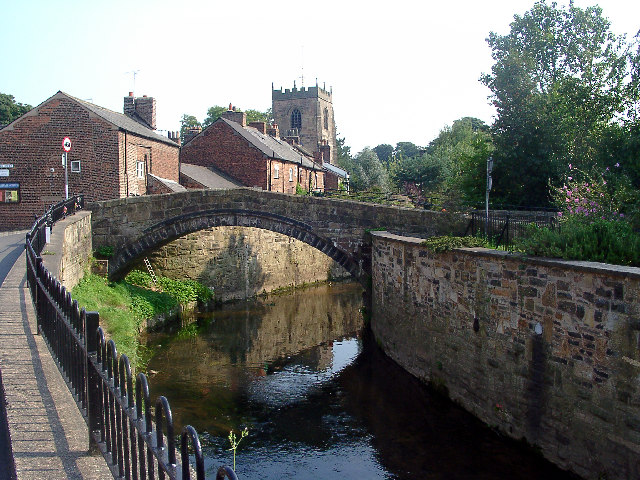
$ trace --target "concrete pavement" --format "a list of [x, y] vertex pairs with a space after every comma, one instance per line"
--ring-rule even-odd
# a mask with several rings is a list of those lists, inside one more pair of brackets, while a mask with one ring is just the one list
[[37, 335], [35, 314], [26, 282], [25, 254], [24, 250], [0, 286], [0, 371], [5, 394], [7, 420], [17, 480], [46, 479], [111, 479], [112, 475], [101, 455], [88, 455], [88, 434], [86, 425], [67, 386], [41, 337]]

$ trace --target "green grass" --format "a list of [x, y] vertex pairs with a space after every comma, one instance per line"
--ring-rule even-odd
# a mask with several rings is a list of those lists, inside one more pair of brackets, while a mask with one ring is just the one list
[[[196, 300], [207, 301], [212, 297], [211, 292], [204, 286], [194, 281], [181, 281], [171, 280], [165, 277], [158, 277], [163, 291], [156, 291], [143, 287], [151, 285], [150, 277], [148, 283], [144, 272], [135, 271], [122, 282], [109, 282], [102, 277], [88, 273], [72, 291], [72, 297], [77, 300], [80, 307], [84, 307], [88, 311], [97, 311], [100, 315], [100, 324], [109, 338], [113, 339], [120, 354], [125, 353], [133, 366], [142, 367], [144, 354], [137, 339], [142, 325], [145, 320], [167, 312], [181, 304]], [[126, 280], [132, 280], [144, 286], [138, 286]]]

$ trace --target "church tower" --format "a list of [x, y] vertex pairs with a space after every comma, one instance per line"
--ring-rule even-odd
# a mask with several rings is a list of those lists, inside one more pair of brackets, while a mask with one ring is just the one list
[[305, 88], [304, 86], [298, 89], [294, 84], [293, 89], [275, 90], [272, 84], [272, 111], [274, 119], [279, 127], [281, 136], [299, 144], [305, 149], [323, 159], [325, 163], [335, 164], [337, 156], [336, 143], [336, 132], [332, 102], [332, 90], [327, 90], [318, 86]]

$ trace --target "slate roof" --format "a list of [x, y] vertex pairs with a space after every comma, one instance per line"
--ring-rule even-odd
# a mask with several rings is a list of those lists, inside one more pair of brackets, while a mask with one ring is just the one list
[[327, 170], [330, 171], [338, 176], [343, 178], [347, 178], [349, 177], [348, 172], [332, 164], [327, 163], [323, 163], [323, 167]]
[[252, 127], [243, 127], [239, 124], [222, 117], [221, 117], [213, 123], [221, 121], [225, 123], [268, 157], [302, 165], [307, 168], [319, 170], [322, 168], [299, 150], [296, 149], [285, 141], [260, 132], [256, 129]]
[[[178, 149], [179, 145], [167, 137], [161, 135], [130, 117], [122, 113], [118, 113], [72, 96], [61, 91], [58, 92], [24, 115], [28, 115], [32, 112], [36, 112], [43, 105], [55, 98], [64, 97], [73, 101], [79, 104], [96, 115], [120, 129], [140, 136], [146, 138], [174, 146]], [[13, 122], [20, 121], [21, 117]]]
[[213, 189], [229, 189], [243, 186], [241, 183], [224, 174], [218, 170], [212, 167], [207, 167], [190, 164], [181, 163], [180, 168], [180, 173], [194, 180], [208, 188]]

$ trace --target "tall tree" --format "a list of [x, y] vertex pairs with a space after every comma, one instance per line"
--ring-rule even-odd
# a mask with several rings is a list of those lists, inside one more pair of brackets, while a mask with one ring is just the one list
[[196, 116], [185, 114], [184, 113], [180, 121], [181, 126], [180, 131], [180, 137], [183, 142], [189, 129], [196, 127], [201, 127], [201, 123], [197, 120]]
[[395, 158], [399, 159], [400, 158], [412, 158], [420, 155], [420, 148], [411, 142], [397, 142], [394, 152]]
[[228, 110], [229, 108], [216, 105], [211, 107], [207, 111], [207, 115], [202, 124], [203, 129], [207, 127], [216, 121], [222, 114]]
[[373, 148], [379, 159], [384, 165], [388, 168], [391, 163], [393, 159], [394, 147], [389, 144], [380, 144]]
[[0, 93], [0, 125], [5, 125], [10, 123], [32, 109], [31, 105], [16, 102], [14, 97], [12, 95]]
[[497, 196], [510, 203], [546, 206], [550, 201], [548, 185], [559, 181], [560, 174], [569, 163], [580, 166], [591, 165], [599, 160], [602, 133], [608, 124], [625, 109], [625, 84], [628, 50], [623, 37], [618, 37], [609, 31], [609, 24], [600, 7], [578, 8], [571, 3], [568, 7], [558, 7], [556, 3], [548, 4], [543, 0], [535, 3], [532, 9], [521, 16], [515, 16], [509, 34], [503, 36], [491, 32], [487, 40], [495, 63], [490, 74], [483, 75], [481, 81], [492, 90], [491, 100], [497, 111], [497, 117], [493, 127], [496, 143], [494, 185]]

